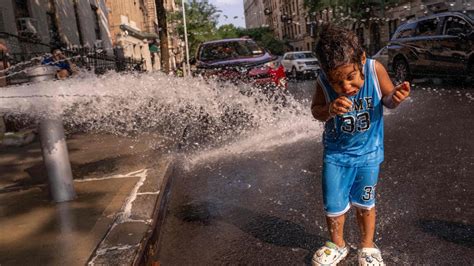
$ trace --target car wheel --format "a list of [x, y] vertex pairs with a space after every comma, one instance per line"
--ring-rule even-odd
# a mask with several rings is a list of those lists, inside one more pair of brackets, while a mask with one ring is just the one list
[[291, 74], [292, 78], [296, 80], [298, 75], [297, 71], [295, 67], [293, 67], [291, 71]]
[[394, 67], [395, 79], [397, 83], [400, 83], [404, 81], [411, 81], [411, 79], [409, 69], [407, 62], [403, 59], [397, 59], [394, 63]]

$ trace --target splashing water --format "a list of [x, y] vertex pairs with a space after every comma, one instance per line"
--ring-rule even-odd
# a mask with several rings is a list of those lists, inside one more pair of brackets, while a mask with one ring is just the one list
[[139, 137], [141, 133], [156, 133], [172, 140], [186, 150], [194, 152], [189, 164], [193, 165], [206, 160], [232, 154], [239, 154], [247, 152], [268, 150], [275, 146], [291, 143], [300, 139], [317, 137], [322, 131], [321, 125], [313, 120], [308, 106], [298, 102], [287, 94], [283, 106], [281, 98], [272, 98], [249, 85], [242, 84], [236, 85], [208, 81], [198, 78], [179, 78], [158, 73], [142, 74], [123, 74], [111, 73], [101, 76], [83, 73], [78, 78], [61, 81], [48, 81], [3, 89], [0, 93], [0, 107], [10, 114], [26, 114], [37, 121], [44, 118], [62, 117], [66, 128], [70, 132], [100, 132]]

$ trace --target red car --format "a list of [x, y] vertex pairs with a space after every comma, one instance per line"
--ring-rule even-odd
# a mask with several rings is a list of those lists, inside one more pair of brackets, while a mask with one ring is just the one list
[[246, 38], [236, 38], [234, 39], [227, 39], [205, 42], [200, 45], [197, 51], [196, 58], [196, 67], [200, 73], [207, 77], [212, 76], [222, 80], [239, 81], [248, 82], [264, 88], [278, 89], [285, 90], [287, 85], [286, 75], [283, 67], [276, 56], [273, 56], [267, 51], [258, 46], [253, 40]]

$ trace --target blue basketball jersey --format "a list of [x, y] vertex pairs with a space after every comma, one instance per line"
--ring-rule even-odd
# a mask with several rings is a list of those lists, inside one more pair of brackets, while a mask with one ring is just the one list
[[[338, 115], [326, 122], [323, 136], [324, 152], [324, 161], [338, 165], [351, 167], [370, 166], [379, 165], [383, 160], [384, 153], [383, 138], [383, 112], [382, 95], [376, 73], [374, 60], [368, 59], [363, 67], [364, 81], [363, 86], [356, 95], [349, 97], [353, 104], [349, 112], [342, 115]], [[321, 71], [318, 78], [318, 82], [324, 93], [327, 103], [331, 102], [339, 97], [330, 84], [325, 74]]]

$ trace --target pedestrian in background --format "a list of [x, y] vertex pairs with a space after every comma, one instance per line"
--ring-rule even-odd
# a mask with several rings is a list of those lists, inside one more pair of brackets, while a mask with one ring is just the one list
[[3, 87], [7, 85], [6, 79], [6, 75], [4, 71], [8, 68], [8, 49], [6, 41], [2, 39], [0, 39], [0, 87]]
[[382, 64], [374, 60], [368, 59], [355, 34], [348, 30], [334, 26], [327, 26], [323, 30], [315, 50], [323, 71], [318, 76], [317, 85], [311, 107], [312, 114], [318, 120], [325, 122], [323, 141], [324, 146], [322, 179], [323, 200], [330, 240], [314, 254], [312, 261], [313, 265], [335, 265], [347, 256], [349, 249], [343, 234], [345, 215], [352, 204], [356, 209], [357, 220], [361, 233], [358, 255], [359, 265], [384, 265], [380, 250], [374, 243], [374, 237], [376, 220], [375, 203], [375, 193], [379, 172], [379, 168], [384, 158], [383, 134], [383, 106], [394, 108], [407, 98], [410, 92], [410, 86], [407, 81], [395, 87]]
[[[5, 40], [1, 39], [0, 40], [0, 87], [4, 87], [7, 85], [6, 76], [4, 70], [8, 68], [8, 49]], [[6, 128], [3, 115], [4, 114], [0, 113], [0, 145], [3, 141], [4, 136], [6, 129]]]
[[54, 49], [52, 52], [51, 56], [45, 57], [41, 63], [44, 65], [49, 65], [57, 67], [56, 78], [60, 79], [64, 79], [69, 77], [77, 72], [76, 69], [75, 65], [71, 63], [60, 49]]

